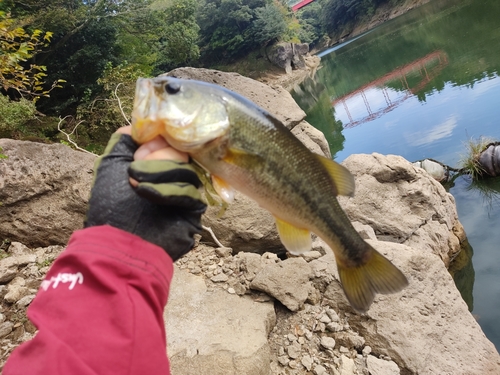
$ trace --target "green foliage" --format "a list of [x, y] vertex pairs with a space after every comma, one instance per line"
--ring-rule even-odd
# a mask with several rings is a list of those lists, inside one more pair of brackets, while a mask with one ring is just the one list
[[197, 21], [200, 27], [200, 44], [201, 54], [204, 62], [212, 63], [223, 61], [229, 61], [247, 54], [251, 51], [257, 49], [272, 40], [280, 38], [286, 31], [287, 22], [283, 13], [274, 2], [263, 0], [206, 0], [200, 3], [197, 14]]
[[394, 0], [323, 0], [323, 5], [320, 19], [323, 28], [330, 33], [336, 33], [340, 31], [347, 25], [351, 25], [358, 21], [373, 15], [380, 4], [389, 2]]
[[277, 39], [287, 31], [287, 24], [280, 10], [273, 2], [255, 10], [255, 19], [253, 23], [253, 29], [254, 39], [256, 43], [264, 45], [275, 39]]
[[297, 12], [297, 16], [301, 25], [299, 32], [299, 37], [302, 42], [307, 43], [311, 43], [313, 44], [319, 41], [319, 40], [324, 33], [322, 22], [321, 24], [322, 5], [320, 1], [316, 1], [303, 8]]
[[14, 92], [13, 95], [36, 101], [40, 96], [49, 96], [49, 92], [56, 87], [60, 87], [57, 82], [48, 90], [43, 87], [47, 69], [44, 65], [30, 64], [25, 63], [34, 57], [43, 47], [47, 47], [52, 36], [52, 32], [46, 32], [36, 29], [30, 33], [16, 23], [16, 22], [10, 15], [0, 11], [0, 85], [4, 92]]
[[[0, 146], [0, 159], [5, 159], [9, 157], [7, 156], [2, 153], [3, 150]], [[1, 206], [1, 201], [0, 204]]]
[[36, 110], [33, 102], [23, 98], [18, 101], [13, 101], [4, 95], [0, 95], [0, 137], [12, 137], [14, 133], [22, 131], [22, 127], [26, 124], [26, 122], [35, 117]]
[[198, 59], [200, 54], [199, 48], [197, 44], [200, 29], [196, 21], [195, 15], [197, 4], [197, 0], [173, 0], [171, 5], [161, 12], [155, 12], [162, 27], [158, 27], [158, 41], [156, 45], [157, 51], [156, 72], [162, 73], [177, 67], [188, 64]]
[[[110, 62], [106, 66], [102, 77], [98, 79], [98, 84], [102, 86], [102, 90], [98, 96], [94, 97], [89, 93], [78, 107], [77, 112], [77, 121], [84, 121], [80, 126], [78, 130], [78, 139], [74, 139], [81, 147], [88, 148], [87, 146], [94, 144], [105, 144], [113, 132], [120, 127], [128, 124], [132, 108], [136, 82], [139, 77], [146, 77], [145, 73], [137, 64], [124, 64], [113, 67]], [[67, 125], [72, 129], [77, 123], [71, 122]], [[97, 147], [91, 146], [92, 151], [95, 151]], [[97, 151], [102, 151], [98, 147]]]

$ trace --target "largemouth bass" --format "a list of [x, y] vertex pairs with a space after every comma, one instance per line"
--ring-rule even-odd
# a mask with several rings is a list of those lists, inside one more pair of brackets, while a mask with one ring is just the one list
[[274, 216], [281, 241], [289, 252], [296, 255], [311, 250], [311, 231], [322, 238], [333, 250], [344, 292], [352, 307], [359, 312], [368, 311], [376, 293], [395, 293], [404, 288], [409, 282], [399, 269], [362, 239], [353, 227], [336, 199], [336, 195], [352, 195], [354, 191], [354, 178], [347, 169], [334, 161], [311, 152], [277, 119], [245, 98], [220, 86], [197, 81], [176, 79], [171, 77], [159, 77], [152, 79], [138, 79], [132, 121], [132, 138], [139, 143], [144, 143], [159, 135], [163, 136], [172, 147], [187, 153], [211, 175], [214, 188], [224, 200], [231, 201], [235, 189], [253, 199]]

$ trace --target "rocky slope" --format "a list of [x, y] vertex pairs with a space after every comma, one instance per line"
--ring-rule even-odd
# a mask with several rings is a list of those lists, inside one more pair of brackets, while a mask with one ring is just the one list
[[[424, 171], [399, 156], [352, 155], [344, 163], [355, 176], [357, 191], [355, 198], [343, 198], [339, 201], [363, 237], [400, 267], [410, 281], [409, 287], [397, 294], [377, 297], [369, 312], [360, 316], [350, 308], [341, 290], [334, 259], [329, 248], [319, 239], [315, 238], [312, 251], [300, 257], [287, 257], [278, 239], [272, 217], [240, 194], [222, 217], [218, 217], [218, 208], [211, 208], [203, 220], [213, 230], [225, 247], [217, 247], [208, 232], [203, 234], [194, 250], [178, 261], [165, 318], [168, 336], [168, 349], [173, 374], [332, 374], [337, 375], [372, 374], [500, 374], [500, 357], [469, 312], [446, 269], [449, 261], [455, 257], [465, 236], [458, 220], [453, 197]], [[60, 145], [43, 145], [2, 139], [0, 145], [10, 158], [0, 161], [0, 239], [10, 238], [12, 244], [3, 243], [0, 264], [0, 344], [2, 363], [15, 346], [33, 336], [37, 329], [26, 319], [25, 312], [51, 262], [63, 248], [71, 231], [81, 226], [90, 187], [93, 158]], [[303, 120], [304, 114], [284, 89], [272, 88], [235, 74], [200, 69], [179, 69], [169, 74], [218, 83], [241, 93], [276, 115], [309, 147], [317, 153], [329, 153], [323, 136]]]

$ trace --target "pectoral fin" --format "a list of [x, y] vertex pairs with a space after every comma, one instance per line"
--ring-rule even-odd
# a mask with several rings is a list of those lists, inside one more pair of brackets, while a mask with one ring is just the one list
[[323, 165], [325, 167], [332, 178], [335, 184], [337, 191], [336, 190], [337, 195], [354, 196], [355, 185], [354, 178], [347, 168], [346, 168], [332, 160], [319, 155], [316, 155], [318, 159]]
[[212, 185], [217, 194], [220, 196], [223, 201], [229, 204], [233, 202], [235, 193], [234, 189], [224, 180], [216, 176], [211, 175], [212, 181]]
[[224, 162], [238, 166], [250, 170], [264, 163], [264, 159], [258, 155], [246, 152], [246, 151], [235, 148], [228, 148], [225, 155], [222, 159]]
[[278, 231], [281, 241], [285, 247], [291, 254], [296, 255], [306, 252], [311, 250], [312, 242], [310, 232], [309, 230], [298, 228], [282, 220], [275, 217], [277, 227]]

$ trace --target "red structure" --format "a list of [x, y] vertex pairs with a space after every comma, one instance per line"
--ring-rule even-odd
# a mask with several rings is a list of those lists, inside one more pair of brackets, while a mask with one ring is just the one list
[[[411, 96], [414, 95], [424, 88], [429, 82], [441, 72], [448, 63], [447, 55], [442, 51], [435, 51], [404, 66], [400, 67], [385, 75], [343, 96], [336, 98], [332, 101], [332, 107], [341, 102], [349, 119], [349, 123], [344, 124], [344, 128], [350, 128], [375, 119], [391, 111]], [[368, 116], [356, 121], [352, 117], [347, 104], [346, 100], [358, 95], [361, 96], [368, 112]], [[383, 95], [386, 103], [385, 107], [374, 112], [371, 108], [365, 93], [369, 88], [379, 88]], [[404, 90], [404, 95], [396, 101], [391, 101], [384, 85], [385, 83], [399, 78]], [[420, 81], [413, 87], [409, 86], [406, 75], [416, 71], [420, 73]]]
[[309, 4], [315, 0], [302, 0], [302, 1], [298, 3], [293, 6], [292, 5], [292, 10], [295, 11], [296, 11]]

